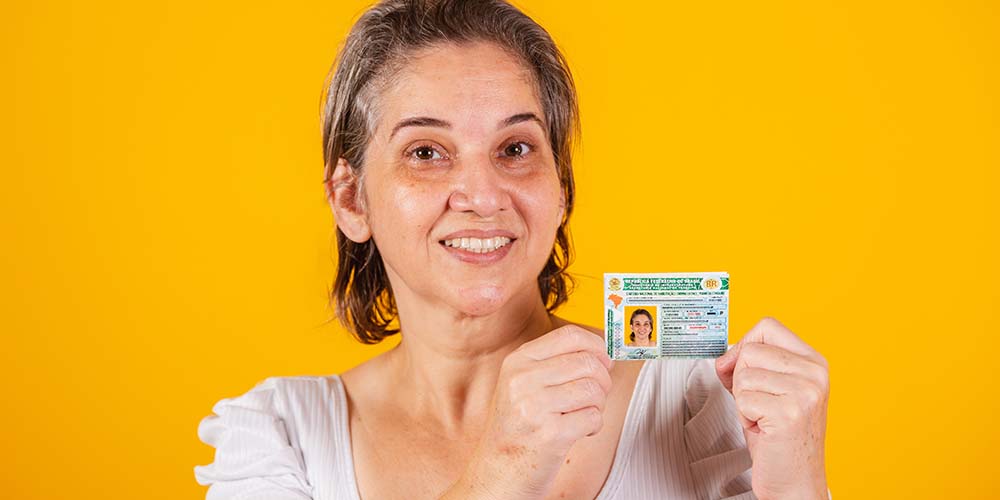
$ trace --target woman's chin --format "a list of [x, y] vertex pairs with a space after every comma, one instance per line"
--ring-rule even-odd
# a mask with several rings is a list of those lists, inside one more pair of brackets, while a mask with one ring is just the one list
[[512, 298], [499, 287], [478, 287], [471, 289], [458, 290], [458, 296], [453, 297], [455, 308], [463, 314], [471, 316], [485, 316], [496, 312], [503, 308]]

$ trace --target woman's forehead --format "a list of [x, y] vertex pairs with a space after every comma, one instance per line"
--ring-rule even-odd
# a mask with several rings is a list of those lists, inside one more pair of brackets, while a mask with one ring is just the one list
[[430, 117], [449, 123], [452, 127], [472, 133], [492, 133], [497, 125], [512, 116], [530, 113], [540, 118], [544, 117], [530, 71], [515, 57], [491, 44], [478, 43], [460, 46], [451, 44], [422, 50], [407, 60], [380, 97], [381, 118], [376, 134], [387, 138], [400, 121], [415, 117]]

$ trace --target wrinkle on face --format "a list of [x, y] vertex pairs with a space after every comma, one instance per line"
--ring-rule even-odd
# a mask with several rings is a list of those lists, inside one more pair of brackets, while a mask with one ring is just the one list
[[[513, 294], [527, 287], [537, 287], [537, 275], [551, 253], [564, 202], [560, 182], [545, 125], [529, 119], [497, 132], [497, 124], [514, 114], [529, 112], [546, 119], [529, 69], [492, 44], [451, 44], [424, 49], [410, 56], [381, 95], [379, 107], [381, 117], [369, 148], [365, 187], [372, 233], [389, 273], [398, 277], [392, 288], [404, 285], [417, 293], [472, 309], [492, 310], [503, 306]], [[521, 236], [504, 259], [489, 267], [475, 268], [443, 252], [435, 235], [473, 227], [504, 228]], [[449, 205], [449, 197], [455, 189], [487, 189], [471, 176], [471, 168], [479, 169], [510, 197], [510, 206], [487, 219], [471, 212], [459, 212]], [[426, 164], [416, 161], [417, 168], [403, 153], [415, 144], [426, 143], [446, 151], [451, 162], [437, 170], [421, 168]], [[505, 157], [497, 158], [497, 150], [520, 137], [529, 138], [536, 156], [512, 165], [536, 166], [520, 170], [504, 168]], [[399, 120], [421, 116], [431, 117], [451, 123], [450, 130], [439, 127], [402, 127], [390, 141], [389, 137]], [[449, 277], [466, 295], [442, 297], [431, 275]], [[476, 182], [463, 188], [462, 179]]]

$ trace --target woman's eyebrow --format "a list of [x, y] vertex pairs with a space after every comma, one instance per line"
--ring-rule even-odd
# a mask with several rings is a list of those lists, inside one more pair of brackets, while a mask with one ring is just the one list
[[[408, 126], [425, 127], [438, 127], [447, 129], [451, 129], [452, 125], [448, 122], [437, 118], [421, 116], [403, 119], [394, 126], [389, 138], [391, 140], [394, 135], [401, 129]], [[505, 128], [524, 121], [535, 121], [544, 129], [544, 122], [535, 114], [531, 112], [526, 112], [513, 115], [499, 122], [497, 130]]]

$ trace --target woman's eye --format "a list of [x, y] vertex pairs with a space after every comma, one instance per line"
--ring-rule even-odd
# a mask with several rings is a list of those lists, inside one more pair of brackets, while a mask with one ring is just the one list
[[512, 157], [524, 156], [533, 150], [533, 146], [529, 143], [523, 141], [520, 141], [509, 144], [504, 150], [505, 155]]
[[420, 146], [410, 151], [411, 156], [415, 156], [419, 160], [427, 161], [441, 159], [441, 155], [433, 147], [427, 146]]

